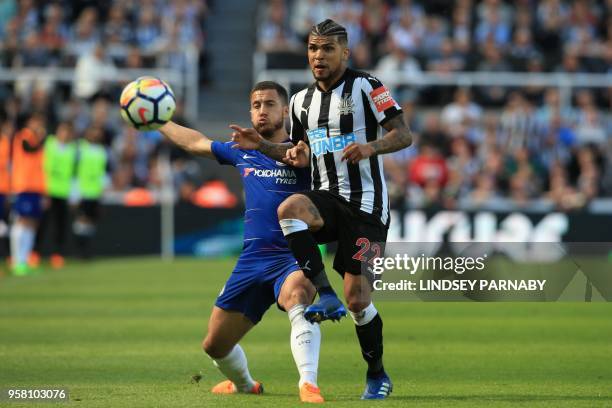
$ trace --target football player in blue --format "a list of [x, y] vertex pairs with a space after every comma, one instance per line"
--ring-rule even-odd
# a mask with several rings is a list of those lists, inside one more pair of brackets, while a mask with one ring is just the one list
[[[272, 159], [257, 151], [236, 149], [233, 142], [212, 141], [200, 132], [169, 122], [160, 129], [161, 133], [183, 149], [195, 155], [215, 159], [221, 164], [234, 166], [242, 176], [246, 200], [244, 239], [243, 250], [234, 269], [217, 299], [210, 318], [206, 337], [203, 342], [203, 348], [227, 379], [213, 388], [211, 392], [220, 394], [243, 393], [262, 394], [263, 386], [250, 376], [244, 351], [238, 343], [246, 333], [258, 323], [268, 308], [274, 303], [287, 312], [291, 325], [291, 350], [300, 375], [299, 392], [301, 401], [316, 403], [324, 402], [317, 384], [318, 362], [321, 336], [319, 326], [304, 319], [304, 309], [312, 302], [317, 290], [304, 275], [288, 247], [278, 222], [277, 209], [280, 203], [294, 193], [308, 189], [310, 182], [307, 169], [297, 169]], [[256, 83], [250, 94], [250, 108], [252, 125], [262, 136], [275, 143], [281, 143], [289, 140], [285, 124], [288, 114], [288, 96], [286, 90], [274, 81]]]

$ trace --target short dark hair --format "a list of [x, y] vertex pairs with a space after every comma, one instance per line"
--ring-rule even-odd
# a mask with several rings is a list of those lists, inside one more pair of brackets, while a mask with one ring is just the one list
[[278, 83], [273, 81], [262, 81], [255, 84], [251, 90], [250, 95], [257, 91], [270, 90], [275, 90], [280, 97], [282, 102], [284, 106], [288, 106], [289, 100], [288, 93], [284, 87]]
[[328, 37], [335, 36], [341, 44], [346, 45], [348, 42], [348, 35], [346, 29], [342, 26], [336, 22], [330, 19], [327, 19], [311, 27], [310, 35], [315, 36], [321, 36]]

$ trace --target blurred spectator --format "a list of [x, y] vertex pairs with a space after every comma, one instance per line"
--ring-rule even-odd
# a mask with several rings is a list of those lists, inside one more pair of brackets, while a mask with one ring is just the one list
[[443, 43], [448, 39], [446, 24], [441, 18], [433, 16], [425, 18], [425, 24], [422, 36], [422, 41], [420, 45], [422, 54], [427, 58], [429, 58], [440, 55]]
[[508, 96], [508, 100], [503, 109], [500, 119], [503, 141], [506, 151], [513, 153], [519, 149], [530, 147], [534, 140], [533, 136], [537, 134], [537, 122], [531, 105], [520, 92], [514, 92]]
[[494, 203], [500, 200], [501, 196], [497, 190], [495, 178], [489, 174], [481, 172], [476, 177], [473, 189], [463, 196], [463, 197], [460, 201], [460, 205], [470, 207], [486, 207], [494, 205]]
[[17, 57], [16, 66], [25, 68], [32, 67], [42, 67], [48, 65], [50, 56], [49, 49], [40, 40], [39, 36], [36, 31], [30, 31], [27, 35], [23, 43], [23, 47], [19, 52]]
[[483, 13], [484, 14], [475, 31], [475, 39], [477, 44], [483, 44], [491, 40], [496, 46], [503, 48], [507, 46], [509, 42], [511, 33], [509, 24], [502, 19], [499, 8], [495, 7], [491, 7], [486, 9]]
[[369, 44], [363, 41], [355, 45], [351, 53], [351, 66], [353, 69], [366, 71], [372, 68], [372, 57]]
[[138, 16], [138, 22], [135, 31], [135, 40], [138, 47], [145, 53], [153, 53], [161, 36], [162, 32], [155, 8], [152, 6], [142, 7]]
[[408, 179], [414, 184], [423, 188], [432, 183], [442, 188], [448, 181], [448, 169], [447, 162], [437, 149], [437, 148], [427, 142], [423, 142], [419, 147], [419, 153], [410, 163], [408, 170]]
[[455, 46], [450, 39], [444, 39], [440, 46], [439, 55], [433, 56], [429, 58], [427, 68], [430, 71], [441, 73], [449, 73], [463, 70], [465, 63], [465, 56], [461, 54], [461, 52], [455, 50]]
[[575, 114], [571, 106], [566, 106], [562, 107], [558, 88], [549, 88], [545, 91], [544, 104], [539, 107], [536, 111], [536, 118], [538, 125], [543, 128], [547, 127], [553, 117], [554, 116], [560, 114], [561, 118], [565, 124], [572, 124], [574, 121]]
[[575, 74], [584, 71], [584, 67], [582, 65], [577, 55], [574, 51], [568, 50], [564, 54], [560, 65], [557, 66], [556, 71], [558, 72], [573, 73]]
[[294, 51], [298, 49], [298, 45], [286, 21], [286, 7], [284, 1], [271, 1], [268, 7], [268, 13], [264, 21], [260, 24], [257, 39], [257, 48], [261, 51]]
[[[300, 39], [301, 41], [305, 43], [312, 26], [326, 19], [331, 14], [330, 9], [334, 6], [338, 8], [342, 7], [345, 3], [349, 3], [347, 9], [351, 8], [353, 4], [353, 0], [344, 1], [337, 5], [330, 4], [325, 0], [307, 0], [303, 1], [297, 1], [291, 15], [291, 27]], [[337, 12], [333, 14], [337, 16]]]
[[128, 50], [128, 44], [132, 42], [133, 37], [131, 28], [127, 21], [127, 19], [124, 7], [120, 3], [116, 3], [110, 8], [108, 18], [103, 31], [105, 40], [107, 44], [107, 48], [108, 56], [112, 58], [114, 62], [120, 65], [124, 64]]
[[101, 40], [101, 36], [99, 31], [98, 16], [97, 9], [90, 7], [83, 10], [79, 16], [73, 27], [67, 47], [67, 52], [77, 58], [87, 55], [94, 51]]
[[435, 113], [430, 113], [425, 116], [423, 126], [420, 133], [420, 140], [430, 144], [445, 156], [449, 154], [450, 150], [450, 141], [441, 124], [439, 115]]
[[[483, 48], [483, 55], [484, 59], [478, 65], [478, 71], [491, 73], [498, 72], [507, 72], [511, 71], [509, 64], [503, 59], [503, 56], [498, 46], [491, 42], [488, 42]], [[500, 106], [504, 103], [507, 92], [507, 88], [497, 86], [478, 87], [478, 96], [486, 106]]]
[[470, 10], [465, 8], [456, 7], [453, 13], [453, 17], [452, 22], [453, 24], [451, 38], [455, 48], [463, 53], [467, 53], [471, 47], [471, 31]]
[[545, 166], [550, 168], [553, 163], [567, 163], [571, 155], [571, 150], [576, 142], [576, 135], [572, 128], [565, 124], [563, 118], [558, 112], [553, 113], [549, 120], [541, 131], [542, 133], [539, 149], [539, 155]]
[[477, 11], [477, 15], [479, 20], [487, 20], [491, 13], [495, 13], [498, 19], [506, 25], [510, 24], [513, 16], [511, 8], [501, 0], [484, 0], [476, 7]]
[[404, 11], [400, 16], [398, 21], [389, 27], [389, 37], [393, 44], [399, 47], [408, 53], [415, 53], [419, 48], [422, 37], [422, 26], [415, 22], [414, 18], [409, 11], [404, 10]]
[[361, 25], [364, 31], [364, 35], [370, 42], [375, 50], [381, 42], [383, 40], [389, 26], [390, 20], [389, 21], [390, 8], [384, 0], [363, 0], [363, 9], [361, 19]]
[[398, 75], [405, 79], [410, 79], [414, 81], [418, 81], [419, 76], [422, 71], [417, 60], [412, 57], [402, 48], [392, 43], [389, 46], [390, 51], [387, 55], [380, 59], [375, 68], [377, 75], [388, 78]]
[[481, 117], [482, 109], [476, 103], [472, 102], [470, 91], [465, 88], [458, 88], [455, 93], [454, 102], [444, 107], [441, 114], [441, 119], [446, 131], [453, 137], [464, 136], [468, 136], [473, 127], [477, 124]]
[[164, 10], [164, 30], [172, 29], [178, 26], [178, 42], [181, 47], [194, 46], [199, 50], [203, 49], [204, 39], [201, 27], [201, 20], [202, 16], [206, 11], [206, 2], [202, 1], [174, 0]]
[[577, 144], [581, 145], [588, 144], [594, 144], [603, 147], [608, 143], [608, 136], [602, 120], [597, 109], [593, 106], [588, 106], [582, 113], [582, 117], [577, 126], [575, 132]]
[[416, 2], [412, 0], [396, 0], [390, 12], [390, 23], [398, 23], [402, 15], [406, 12], [410, 13], [413, 18], [418, 22], [422, 21], [425, 16], [424, 10], [422, 6]]
[[540, 57], [532, 41], [532, 37], [530, 29], [526, 28], [522, 28], [514, 32], [513, 42], [509, 50], [509, 56], [515, 70], [522, 71], [527, 71], [527, 64], [531, 61]]
[[[366, 40], [371, 45], [371, 39], [365, 37], [364, 31], [362, 24], [361, 18], [363, 11], [363, 5], [359, 2], [355, 0], [341, 0], [330, 5], [332, 12], [332, 18], [345, 27], [348, 35], [348, 44], [350, 49], [354, 49], [356, 45]], [[316, 21], [315, 24], [327, 18], [328, 16]]]
[[102, 44], [97, 44], [94, 48], [92, 53], [82, 55], [77, 62], [75, 70], [75, 77], [73, 87], [74, 95], [79, 98], [88, 99], [94, 96], [104, 89], [106, 81], [116, 76], [116, 68], [113, 62], [106, 55], [106, 50]]

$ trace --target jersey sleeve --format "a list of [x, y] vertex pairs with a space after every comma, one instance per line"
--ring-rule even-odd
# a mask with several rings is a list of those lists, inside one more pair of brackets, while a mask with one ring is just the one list
[[239, 149], [234, 149], [230, 146], [232, 146], [233, 142], [225, 142], [213, 141], [211, 145], [211, 149], [217, 160], [220, 164], [225, 165], [236, 165], [239, 152]]
[[364, 78], [362, 88], [367, 97], [371, 109], [377, 120], [380, 125], [384, 125], [386, 122], [402, 113], [401, 107], [399, 105], [393, 98], [390, 91], [381, 81], [374, 77], [369, 76]]
[[305, 139], [305, 132], [299, 117], [295, 112], [296, 108], [295, 103], [296, 95], [292, 95], [290, 102], [290, 140], [295, 146], [300, 141]]

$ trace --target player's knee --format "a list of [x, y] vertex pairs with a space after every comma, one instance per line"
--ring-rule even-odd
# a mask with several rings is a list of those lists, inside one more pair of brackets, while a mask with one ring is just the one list
[[348, 298], [347, 301], [347, 306], [350, 311], [354, 313], [358, 313], [365, 309], [370, 303], [370, 301], [368, 301], [361, 299], [356, 299]]
[[225, 357], [231, 351], [231, 347], [228, 348], [228, 345], [215, 339], [214, 337], [210, 336], [206, 336], [202, 343], [202, 347], [205, 353], [209, 356], [214, 359], [219, 359]]
[[303, 204], [299, 198], [300, 197], [291, 196], [280, 204], [277, 210], [277, 213], [279, 220], [284, 219], [301, 219], [300, 216], [305, 211], [301, 208]]
[[308, 291], [306, 287], [298, 287], [291, 291], [290, 296], [289, 302], [294, 305], [297, 304], [310, 304], [313, 296], [313, 294]]

